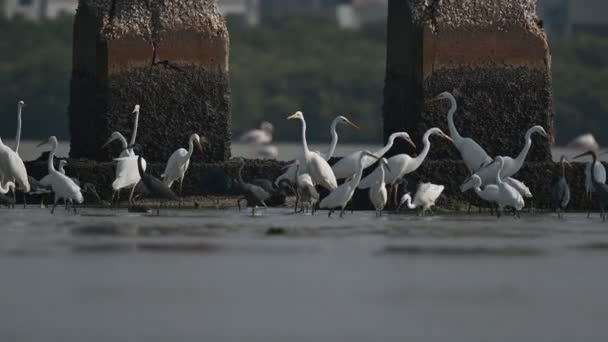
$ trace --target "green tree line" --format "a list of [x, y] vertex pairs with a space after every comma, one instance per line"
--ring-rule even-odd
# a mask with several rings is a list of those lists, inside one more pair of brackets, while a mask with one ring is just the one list
[[[337, 114], [345, 115], [364, 128], [360, 131], [342, 130], [345, 140], [363, 142], [379, 142], [382, 135], [382, 96], [385, 60], [385, 31], [382, 23], [367, 26], [360, 31], [341, 30], [332, 21], [316, 20], [308, 18], [291, 18], [253, 28], [230, 22], [229, 26], [231, 37], [230, 66], [231, 70], [233, 129], [236, 135], [266, 120], [275, 123], [277, 140], [299, 140], [298, 130], [284, 119], [297, 110], [302, 110], [307, 118], [310, 141], [325, 141], [329, 139], [328, 123]], [[16, 102], [22, 98], [28, 105], [24, 118], [24, 138], [37, 139], [53, 134], [61, 138], [68, 138], [67, 106], [69, 101], [69, 81], [71, 68], [72, 18], [66, 17], [54, 21], [35, 23], [19, 19], [9, 20], [0, 19], [0, 86], [0, 137], [13, 138], [15, 131]], [[565, 143], [578, 134], [592, 132], [602, 142], [608, 141], [608, 105], [603, 100], [608, 96], [608, 37], [577, 36], [568, 40], [557, 38], [550, 39], [553, 58], [553, 75], [558, 143]]]

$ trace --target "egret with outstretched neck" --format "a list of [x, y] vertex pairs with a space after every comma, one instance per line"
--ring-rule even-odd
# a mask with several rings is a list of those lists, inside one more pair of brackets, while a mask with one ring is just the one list
[[[371, 202], [374, 206], [376, 212], [376, 216], [378, 217], [382, 216], [382, 212], [387, 204], [388, 199], [388, 195], [386, 187], [386, 173], [388, 172], [389, 176], [393, 173], [387, 171], [393, 169], [388, 165], [388, 161], [382, 157], [380, 165], [375, 169], [379, 172], [379, 176], [370, 187], [369, 192], [369, 197]], [[385, 173], [385, 168], [387, 169]]]
[[[336, 179], [340, 179], [349, 178], [357, 172], [363, 151], [357, 151], [346, 156], [333, 165], [332, 169], [335, 175]], [[396, 139], [403, 139], [415, 148], [417, 148], [407, 132], [398, 132], [390, 135], [387, 143], [383, 148], [376, 151], [372, 154], [375, 157], [363, 156], [363, 170], [375, 163], [374, 158], [378, 159], [383, 157], [392, 147]]]
[[420, 215], [422, 216], [434, 206], [436, 201], [439, 197], [445, 188], [443, 185], [438, 185], [430, 183], [421, 183], [419, 185], [412, 203], [411, 193], [407, 193], [402, 197], [399, 205], [398, 210], [405, 204], [408, 208], [412, 210], [420, 208]]
[[198, 134], [194, 133], [189, 137], [189, 146], [188, 150], [181, 148], [175, 151], [168, 160], [165, 170], [161, 176], [161, 179], [170, 189], [175, 181], [179, 181], [180, 198], [182, 196], [183, 182], [185, 175], [190, 163], [190, 159], [194, 151], [194, 147], [195, 143], [201, 154], [203, 151], [201, 144], [201, 140], [206, 141], [203, 137], [203, 140]]
[[513, 208], [515, 212], [519, 215], [519, 211], [524, 207], [525, 203], [521, 194], [514, 188], [507, 183], [503, 181], [502, 176], [502, 171], [504, 167], [505, 163], [505, 157], [499, 156], [492, 162], [498, 164], [498, 170], [495, 182], [498, 188], [498, 194], [496, 203], [498, 206], [498, 218], [502, 214], [503, 210], [508, 207]]
[[302, 126], [301, 130], [302, 134], [302, 155], [299, 159], [304, 172], [309, 173], [314, 183], [328, 190], [332, 191], [337, 188], [337, 181], [332, 169], [325, 159], [315, 152], [310, 151], [307, 143], [306, 134], [306, 123], [302, 112], [299, 111], [288, 117], [288, 120], [296, 119], [301, 121]]
[[17, 128], [17, 129], [15, 141], [15, 146], [14, 150], [18, 155], [19, 151], [21, 137], [22, 123], [22, 109], [27, 106], [26, 105], [23, 101], [19, 101], [18, 104]]

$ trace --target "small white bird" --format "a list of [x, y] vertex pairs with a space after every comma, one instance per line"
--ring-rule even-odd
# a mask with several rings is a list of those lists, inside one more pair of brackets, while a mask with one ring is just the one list
[[314, 208], [320, 197], [309, 174], [305, 173], [300, 175], [299, 168], [299, 163], [300, 162], [296, 161], [296, 202], [295, 209], [297, 213], [297, 207], [299, 202], [301, 205], [301, 212], [310, 209], [314, 216]]
[[498, 172], [496, 178], [496, 184], [498, 187], [498, 193], [496, 203], [498, 206], [498, 216], [500, 216], [505, 208], [509, 207], [514, 209], [518, 213], [525, 205], [523, 197], [516, 189], [507, 183], [502, 180], [502, 170], [504, 166], [504, 158], [498, 155], [493, 162], [498, 164]]
[[357, 168], [354, 175], [334, 190], [320, 202], [320, 208], [325, 209], [329, 209], [328, 217], [330, 217], [336, 208], [341, 209], [340, 217], [343, 217], [344, 211], [346, 206], [350, 201], [361, 179], [364, 168], [365, 158], [369, 157], [375, 159], [380, 159], [368, 151], [362, 151], [359, 156], [359, 160]]
[[[170, 157], [167, 163], [165, 170], [161, 176], [164, 184], [171, 189], [171, 187], [175, 181], [179, 181], [180, 196], [181, 198], [184, 177], [190, 163], [190, 159], [194, 151], [194, 146], [195, 144], [202, 154], [201, 137], [195, 133], [189, 137], [189, 146], [188, 150], [181, 148], [177, 149]], [[205, 141], [204, 137], [202, 140]]]
[[47, 142], [44, 142], [38, 145], [39, 147], [44, 145], [51, 144], [51, 149], [48, 160], [48, 170], [50, 178], [50, 184], [54, 194], [54, 205], [51, 211], [53, 214], [58, 202], [61, 199], [72, 204], [75, 213], [76, 211], [74, 201], [79, 204], [83, 204], [84, 200], [80, 187], [75, 184], [73, 180], [57, 171], [54, 167], [53, 161], [58, 146], [58, 142], [55, 136], [51, 136]]
[[243, 143], [252, 144], [266, 144], [271, 143], [273, 139], [273, 135], [274, 127], [271, 123], [265, 121], [261, 123], [261, 124], [259, 129], [250, 130], [241, 136], [239, 140]]
[[461, 189], [467, 189], [463, 191], [465, 191], [472, 188], [481, 199], [491, 203], [498, 203], [499, 189], [496, 184], [492, 184], [486, 185], [482, 190], [482, 179], [476, 174], [474, 174], [466, 180], [461, 187]]
[[[24, 193], [28, 193], [31, 190], [26, 169], [23, 161], [17, 153], [3, 143], [0, 138], [0, 173], [2, 176], [2, 182], [7, 181], [11, 181], [17, 185]], [[15, 197], [14, 190], [13, 192], [13, 197]]]
[[401, 199], [399, 206], [399, 209], [402, 205], [406, 204], [409, 209], [422, 208], [420, 213], [423, 217], [426, 212], [434, 206], [436, 201], [443, 191], [445, 187], [442, 185], [437, 185], [430, 183], [421, 183], [419, 185], [412, 203], [411, 193], [405, 194]]
[[[331, 167], [335, 175], [336, 179], [342, 179], [350, 177], [357, 171], [359, 162], [363, 151], [357, 151], [346, 156]], [[380, 158], [390, 150], [394, 144], [394, 142], [397, 138], [405, 140], [415, 148], [417, 148], [407, 132], [398, 132], [390, 135], [387, 144], [382, 148], [373, 153], [373, 157], [363, 157], [363, 169], [364, 169], [370, 166], [375, 162], [374, 158]]]
[[337, 181], [331, 167], [321, 155], [315, 152], [309, 150], [306, 137], [306, 123], [302, 112], [298, 111], [286, 119], [291, 120], [296, 119], [301, 121], [302, 125], [302, 144], [303, 150], [302, 154], [299, 158], [301, 165], [301, 173], [309, 173], [315, 185], [318, 185], [331, 191], [335, 190], [337, 187]]
[[389, 167], [388, 161], [384, 158], [382, 158], [380, 165], [375, 169], [379, 171], [379, 176], [369, 188], [369, 194], [370, 200], [374, 206], [376, 212], [376, 216], [378, 217], [382, 216], [382, 212], [387, 203], [388, 199], [388, 195], [386, 187], [385, 178], [385, 166], [389, 170], [393, 169]]

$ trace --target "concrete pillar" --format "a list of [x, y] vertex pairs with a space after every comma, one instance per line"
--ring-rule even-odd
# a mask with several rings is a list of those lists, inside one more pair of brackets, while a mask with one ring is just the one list
[[226, 160], [230, 154], [230, 96], [228, 72], [228, 58], [229, 38], [224, 19], [213, 0], [80, 0], [74, 25], [73, 65], [70, 106], [71, 157], [104, 161], [116, 156], [118, 149], [101, 149], [101, 145], [115, 129], [130, 139], [134, 117], [131, 113], [135, 104], [141, 105], [141, 110], [137, 142], [143, 146], [145, 158], [152, 162], [165, 162], [175, 149], [186, 146], [191, 133], [196, 132], [206, 137], [209, 142], [204, 148], [204, 154], [194, 153], [194, 161], [216, 162]]

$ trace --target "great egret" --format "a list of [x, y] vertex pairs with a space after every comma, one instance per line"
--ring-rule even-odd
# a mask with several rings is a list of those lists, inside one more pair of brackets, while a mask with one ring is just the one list
[[[179, 181], [180, 198], [182, 196], [183, 180], [190, 163], [190, 159], [193, 153], [195, 143], [201, 154], [203, 151], [201, 144], [201, 139], [198, 134], [194, 133], [189, 138], [189, 149], [180, 148], [171, 155], [168, 161], [164, 172], [161, 176], [161, 179], [170, 189], [175, 181]], [[206, 142], [203, 136], [202, 140]]]
[[296, 199], [295, 210], [297, 213], [298, 201], [301, 205], [302, 211], [307, 211], [309, 207], [314, 216], [316, 202], [317, 203], [319, 200], [320, 196], [315, 188], [314, 184], [310, 175], [306, 173], [302, 174], [299, 171], [300, 167], [298, 161], [296, 161], [296, 178], [295, 182], [296, 186]]
[[[604, 222], [606, 219], [604, 212], [605, 209], [608, 204], [608, 185], [601, 183], [597, 181], [597, 176], [595, 172], [595, 168], [591, 168], [591, 178], [593, 186], [595, 190], [595, 195], [599, 206], [602, 219]], [[588, 155], [592, 156], [592, 164], [595, 164], [597, 160], [597, 153], [594, 151], [588, 151], [573, 158], [576, 159]]]
[[241, 159], [241, 164], [238, 171], [237, 178], [237, 185], [241, 190], [244, 197], [238, 199], [237, 204], [240, 211], [241, 207], [241, 201], [245, 200], [248, 206], [252, 208], [252, 216], [255, 216], [255, 211], [258, 206], [263, 206], [266, 210], [267, 208], [266, 202], [272, 195], [261, 187], [244, 181], [242, 177], [242, 172], [245, 163], [243, 159]]
[[273, 141], [273, 136], [274, 126], [270, 123], [265, 121], [261, 123], [261, 124], [259, 129], [250, 130], [241, 136], [239, 140], [243, 143], [254, 144], [267, 144]]
[[567, 208], [570, 200], [570, 188], [566, 178], [565, 168], [566, 164], [570, 165], [565, 156], [561, 156], [560, 161], [561, 175], [559, 179], [554, 185], [552, 191], [553, 208], [558, 212], [558, 218], [563, 218], [563, 214]]
[[20, 144], [22, 125], [22, 109], [27, 106], [24, 102], [24, 101], [18, 101], [18, 106], [17, 129], [15, 143], [15, 148], [14, 150], [18, 155], [19, 151]]
[[463, 137], [460, 135], [454, 123], [454, 114], [457, 109], [457, 103], [453, 95], [448, 92], [443, 92], [430, 101], [433, 102], [439, 101], [447, 99], [450, 103], [450, 108], [448, 112], [448, 124], [450, 135], [454, 142], [454, 146], [458, 149], [465, 164], [472, 175], [481, 165], [489, 164], [492, 162], [492, 158], [488, 154], [479, 144], [472, 139]]
[[337, 181], [332, 169], [325, 159], [315, 152], [311, 152], [308, 147], [306, 136], [306, 123], [302, 112], [298, 111], [287, 118], [289, 120], [296, 119], [301, 121], [302, 127], [302, 142], [303, 152], [300, 158], [304, 172], [309, 173], [314, 183], [328, 190], [332, 191], [337, 188]]
[[[358, 168], [359, 162], [363, 151], [357, 151], [343, 158], [335, 164], [333, 165], [332, 169], [335, 175], [336, 179], [341, 179], [350, 177], [355, 173]], [[387, 144], [382, 148], [373, 153], [373, 157], [363, 157], [363, 170], [375, 163], [374, 159], [375, 158], [382, 158], [392, 147], [397, 138], [405, 140], [415, 148], [416, 146], [407, 132], [398, 132], [390, 135]]]
[[472, 176], [467, 179], [461, 187], [461, 189], [467, 189], [465, 191], [472, 188], [481, 199], [494, 204], [498, 202], [499, 190], [498, 186], [496, 184], [492, 184], [486, 185], [482, 190], [482, 180], [477, 174], [473, 174]]
[[[53, 177], [50, 173], [45, 176], [39, 181], [40, 186], [44, 188], [49, 186], [50, 188]], [[61, 174], [65, 175], [65, 165], [67, 165], [67, 161], [66, 161], [62, 159], [59, 163], [57, 170], [57, 172], [61, 173]], [[79, 184], [75, 182], [78, 186], [80, 185]]]
[[330, 217], [336, 208], [341, 208], [340, 217], [343, 217], [344, 211], [346, 206], [350, 201], [361, 179], [364, 168], [365, 160], [367, 157], [378, 160], [381, 159], [368, 151], [362, 151], [359, 155], [358, 165], [354, 175], [334, 190], [320, 202], [319, 207], [323, 209], [329, 209], [328, 217]]
[[[116, 203], [120, 200], [120, 190], [125, 189], [130, 189], [134, 190], [136, 185], [140, 182], [140, 177], [138, 169], [138, 160], [132, 148], [129, 148], [125, 137], [119, 132], [114, 131], [102, 147], [103, 148], [107, 146], [114, 141], [118, 140], [121, 144], [122, 148], [119, 158], [124, 158], [119, 160], [116, 161], [115, 179], [112, 184], [113, 194], [112, 201]], [[147, 164], [144, 158], [142, 160], [144, 172], [146, 170]], [[129, 203], [131, 203], [133, 190], [129, 198]], [[130, 156], [135, 158], [125, 158]]]
[[49, 144], [51, 145], [51, 149], [48, 160], [48, 170], [50, 178], [49, 182], [54, 194], [54, 205], [50, 213], [53, 214], [59, 200], [62, 199], [66, 202], [71, 202], [74, 212], [76, 212], [74, 201], [79, 204], [83, 203], [84, 199], [79, 186], [75, 184], [73, 180], [56, 170], [53, 163], [54, 157], [58, 146], [58, 142], [55, 136], [51, 136], [47, 141], [38, 145], [38, 147]]
[[[525, 143], [524, 147], [516, 158], [506, 156], [502, 156], [504, 163], [504, 167], [501, 171], [502, 179], [511, 177], [517, 173], [522, 167], [530, 149], [532, 143], [531, 136], [536, 133], [540, 134], [544, 137], [548, 138], [548, 135], [542, 126], [534, 126], [527, 131], [525, 135]], [[475, 172], [481, 177], [483, 184], [491, 184], [495, 183], [499, 167], [498, 163], [491, 163]]]
[[[438, 128], [434, 127], [426, 131], [422, 138], [423, 142], [423, 149], [417, 157], [413, 158], [406, 154], [402, 154], [396, 155], [388, 159], [388, 164], [393, 173], [386, 175], [385, 181], [387, 184], [394, 184], [393, 194], [394, 193], [397, 197], [398, 189], [398, 183], [394, 185], [395, 181], [402, 178], [406, 175], [411, 173], [417, 170], [426, 158], [430, 150], [430, 137], [433, 135], [437, 135], [448, 140], [453, 142], [453, 140]], [[362, 180], [359, 186], [360, 189], [365, 189], [369, 187], [379, 179], [379, 175], [380, 169], [377, 169]], [[393, 200], [396, 201], [396, 196]]]
[[[22, 159], [18, 154], [3, 143], [0, 138], [0, 172], [3, 181], [11, 181], [17, 185], [24, 193], [24, 200], [25, 198], [25, 193], [27, 193], [31, 190], [26, 169]], [[16, 196], [13, 190], [13, 198], [15, 199]]]
[[498, 216], [500, 217], [505, 207], [509, 207], [514, 209], [517, 214], [523, 208], [525, 204], [524, 200], [522, 196], [517, 190], [507, 183], [502, 180], [502, 171], [504, 167], [505, 163], [505, 158], [501, 156], [497, 156], [491, 164], [498, 163], [498, 170], [495, 182], [498, 188], [498, 194], [496, 203], [498, 206]]
[[[350, 126], [356, 129], [360, 129], [360, 127], [352, 122], [347, 118], [343, 116], [336, 116], [332, 121], [330, 128], [331, 142], [327, 153], [318, 152], [327, 162], [334, 156], [335, 150], [337, 146], [339, 137], [338, 138], [337, 127], [341, 124], [345, 124]], [[296, 170], [296, 165], [294, 161], [288, 168], [284, 173], [275, 180], [275, 184], [276, 184], [283, 179], [291, 180], [295, 178]]]
[[[385, 180], [385, 166], [388, 170], [392, 170], [385, 158], [382, 158], [380, 165], [375, 169], [379, 172], [379, 176], [370, 187], [369, 191], [369, 195], [371, 203], [373, 204], [376, 211], [376, 216], [379, 217], [381, 216], [388, 199], [388, 197]], [[388, 175], [391, 175], [390, 171]]]
[[443, 191], [445, 187], [442, 185], [437, 185], [430, 183], [422, 183], [418, 185], [418, 187], [412, 203], [411, 193], [405, 194], [401, 199], [399, 206], [400, 207], [405, 204], [409, 209], [413, 210], [417, 208], [422, 208], [420, 213], [423, 217], [426, 212], [434, 206], [436, 201]]

